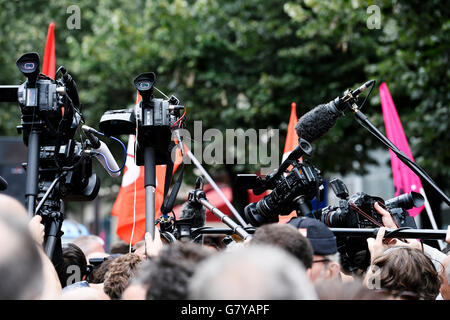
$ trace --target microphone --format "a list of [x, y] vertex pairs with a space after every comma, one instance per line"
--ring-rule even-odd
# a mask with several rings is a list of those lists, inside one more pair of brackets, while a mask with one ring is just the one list
[[355, 90], [349, 92], [343, 97], [338, 97], [328, 103], [319, 105], [312, 110], [303, 115], [299, 120], [295, 127], [296, 132], [298, 136], [310, 142], [314, 141], [322, 136], [334, 126], [338, 118], [344, 115], [344, 111], [351, 99], [356, 99], [360, 94], [374, 83], [374, 80], [370, 80]]
[[194, 201], [188, 200], [188, 201], [184, 203], [181, 209], [180, 220], [189, 219], [191, 220], [191, 227], [195, 228], [199, 228], [204, 226], [205, 225], [206, 215], [206, 210], [202, 204]]
[[[116, 177], [120, 176], [119, 166], [110, 151], [107, 145], [102, 141], [96, 137], [93, 133], [96, 133], [97, 131], [89, 126], [83, 125], [82, 128], [91, 143], [93, 150], [85, 151], [88, 153], [92, 153], [97, 159], [105, 169], [111, 177]], [[118, 172], [111, 172], [116, 171]]]
[[7, 189], [8, 185], [7, 181], [4, 178], [0, 176], [0, 191], [3, 191]]

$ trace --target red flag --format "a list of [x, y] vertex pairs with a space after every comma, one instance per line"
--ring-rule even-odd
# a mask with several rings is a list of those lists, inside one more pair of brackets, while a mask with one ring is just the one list
[[[295, 149], [298, 145], [298, 136], [296, 132], [295, 127], [298, 121], [296, 110], [296, 103], [293, 102], [291, 105], [291, 112], [288, 127], [284, 150], [282, 161], [284, 161], [289, 155], [291, 151]], [[296, 211], [292, 211], [289, 215], [285, 216], [279, 216], [279, 224], [286, 223], [292, 218], [297, 217]]]
[[54, 26], [54, 21], [49, 24], [48, 30], [47, 39], [45, 48], [43, 64], [42, 73], [53, 79], [54, 79], [55, 75], [55, 49]]
[[[384, 118], [387, 137], [397, 148], [404, 152], [409, 159], [414, 160], [395, 106], [386, 83], [382, 83], [379, 88], [380, 99]], [[394, 185], [396, 189], [395, 196], [405, 193], [413, 191], [421, 193], [424, 191], [419, 177], [414, 173], [390, 150], [391, 163], [393, 174]], [[425, 206], [408, 210], [410, 215], [414, 217], [418, 215]]]
[[[130, 134], [128, 145], [126, 164], [122, 184], [112, 209], [111, 214], [117, 217], [117, 226], [116, 233], [121, 239], [133, 245], [144, 238], [145, 232], [145, 198], [144, 175], [144, 167], [136, 165], [134, 160], [135, 154], [134, 152], [135, 136]], [[166, 165], [156, 165], [156, 172], [155, 207], [155, 220], [159, 218], [161, 214], [160, 208], [164, 199], [164, 188]], [[173, 173], [175, 172], [182, 160], [181, 152], [177, 152], [177, 156], [174, 165]], [[141, 100], [139, 93], [136, 103]]]

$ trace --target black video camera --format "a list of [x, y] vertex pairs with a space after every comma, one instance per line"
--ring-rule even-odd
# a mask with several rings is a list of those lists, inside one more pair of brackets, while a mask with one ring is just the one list
[[[307, 203], [315, 197], [323, 195], [323, 182], [319, 170], [311, 164], [304, 163], [297, 160], [291, 162], [292, 168], [290, 171], [285, 171], [288, 175], [278, 174], [274, 180], [270, 185], [266, 185], [267, 189], [272, 189], [272, 192], [257, 202], [251, 203], [245, 207], [244, 212], [246, 221], [254, 226], [258, 226], [279, 221], [278, 215], [288, 215], [294, 210], [300, 211], [305, 216], [309, 215], [310, 209]], [[254, 181], [250, 181], [248, 175], [244, 176], [240, 175], [241, 181], [245, 176], [247, 187], [262, 194], [260, 186], [263, 180], [255, 176], [249, 176]]]
[[139, 74], [134, 80], [134, 85], [143, 99], [132, 109], [113, 110], [105, 112], [100, 121], [99, 127], [106, 135], [137, 134], [137, 143], [136, 162], [139, 166], [144, 165], [143, 149], [147, 146], [152, 146], [155, 151], [156, 164], [167, 164], [171, 149], [172, 128], [180, 118], [181, 111], [184, 110], [184, 106], [179, 105], [179, 101], [176, 97], [172, 96], [167, 100], [155, 98], [153, 94], [156, 77], [154, 72]]
[[414, 219], [410, 216], [406, 210], [415, 207], [423, 206], [424, 200], [423, 196], [415, 192], [407, 193], [386, 201], [379, 197], [374, 197], [362, 192], [358, 192], [350, 197], [347, 189], [344, 183], [338, 179], [333, 179], [330, 184], [336, 196], [340, 198], [338, 207], [329, 206], [315, 213], [316, 217], [326, 224], [330, 227], [340, 228], [370, 228], [382, 226], [383, 224], [381, 216], [373, 206], [377, 202], [389, 211], [399, 227], [404, 227], [417, 228]]
[[19, 134], [23, 134], [23, 140], [28, 149], [27, 172], [26, 193], [28, 215], [40, 214], [45, 228], [45, 252], [52, 258], [56, 244], [60, 255], [60, 247], [61, 227], [64, 217], [62, 210], [62, 200], [81, 201], [93, 200], [97, 196], [100, 186], [100, 180], [92, 170], [92, 160], [90, 155], [84, 153], [85, 144], [74, 140], [74, 136], [81, 122], [83, 122], [76, 83], [62, 65], [55, 74], [62, 73], [59, 79], [53, 79], [40, 73], [40, 58], [38, 53], [33, 52], [24, 54], [16, 62], [18, 69], [26, 76], [27, 80], [19, 86], [0, 86], [0, 102], [18, 102], [21, 112], [21, 125], [17, 127]]

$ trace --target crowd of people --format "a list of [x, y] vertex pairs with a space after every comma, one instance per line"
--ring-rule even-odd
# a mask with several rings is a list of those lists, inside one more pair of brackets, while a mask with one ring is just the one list
[[[53, 264], [43, 251], [44, 229], [39, 215], [29, 220], [23, 206], [17, 200], [0, 194], [0, 236], [4, 245], [0, 253], [0, 269], [4, 275], [0, 291], [0, 299], [137, 300], [205, 300], [379, 300], [390, 299], [425, 300], [450, 300], [450, 257], [446, 249], [442, 251], [414, 239], [384, 239], [385, 230], [395, 224], [389, 213], [378, 206], [374, 207], [383, 219], [384, 227], [380, 228], [376, 237], [365, 240], [367, 256], [360, 256], [361, 263], [352, 269], [344, 261], [339, 241], [325, 224], [315, 219], [300, 217], [292, 219], [286, 224], [269, 224], [258, 227], [250, 241], [236, 242], [222, 248], [188, 242], [163, 243], [156, 227], [154, 239], [148, 232], [145, 239], [132, 247], [125, 243], [117, 243], [106, 253], [103, 240], [96, 235], [82, 236], [62, 245], [62, 257], [58, 263]], [[445, 241], [450, 244], [450, 227]]]

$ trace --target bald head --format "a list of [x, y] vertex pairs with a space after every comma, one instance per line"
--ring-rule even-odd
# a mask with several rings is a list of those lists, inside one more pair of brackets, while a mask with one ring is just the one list
[[190, 299], [236, 300], [257, 300], [316, 299], [316, 295], [313, 287], [306, 276], [305, 270], [301, 263], [291, 255], [279, 248], [260, 245], [255, 245], [244, 248], [240, 248], [228, 253], [217, 253], [199, 265], [190, 284]]
[[24, 220], [19, 215], [15, 215], [11, 210], [8, 215], [0, 211], [0, 243], [5, 244], [0, 251], [0, 273], [2, 277], [2, 281], [0, 287], [0, 300], [9, 299], [37, 299], [40, 295], [43, 289], [43, 270], [42, 261], [36, 244], [32, 237]]
[[73, 240], [73, 243], [79, 247], [82, 250], [86, 257], [87, 257], [95, 253], [103, 253], [105, 252], [104, 247], [104, 243], [103, 239], [95, 235], [87, 235], [85, 236], [80, 236]]
[[25, 218], [27, 218], [27, 212], [24, 206], [16, 199], [10, 196], [2, 194], [0, 194], [0, 213], [9, 214], [13, 214], [20, 217]]

